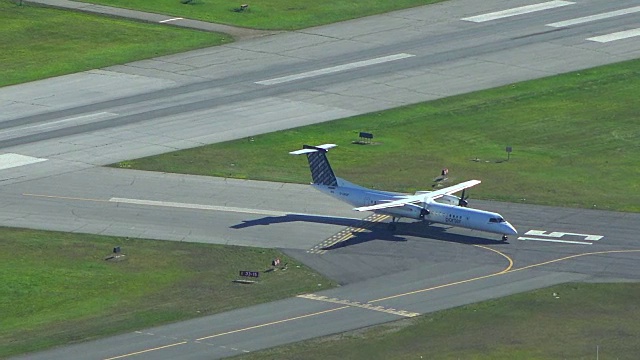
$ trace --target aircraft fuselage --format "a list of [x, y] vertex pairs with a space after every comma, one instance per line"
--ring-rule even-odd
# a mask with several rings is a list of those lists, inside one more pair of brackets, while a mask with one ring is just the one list
[[[514, 235], [518, 233], [513, 226], [504, 220], [500, 214], [482, 210], [458, 206], [436, 201], [429, 202], [427, 210], [419, 204], [406, 204], [402, 206], [374, 210], [374, 212], [398, 218], [402, 217], [478, 230], [505, 235]], [[351, 183], [338, 177], [338, 186], [332, 186], [313, 184], [315, 188], [337, 199], [350, 204], [355, 207], [369, 206], [400, 199], [407, 195], [403, 194], [369, 189]]]

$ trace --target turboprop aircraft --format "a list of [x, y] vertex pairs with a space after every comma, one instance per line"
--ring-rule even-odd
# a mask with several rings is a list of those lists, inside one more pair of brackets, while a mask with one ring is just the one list
[[[464, 195], [464, 190], [480, 183], [480, 180], [471, 180], [434, 191], [419, 191], [412, 195], [370, 189], [356, 185], [336, 176], [333, 171], [326, 156], [328, 150], [338, 145], [332, 144], [325, 144], [316, 146], [303, 145], [303, 149], [289, 152], [293, 155], [306, 154], [309, 163], [314, 187], [322, 192], [355, 206], [354, 211], [371, 211], [393, 217], [389, 227], [393, 231], [399, 218], [408, 218], [433, 223], [437, 223], [494, 233], [502, 235], [502, 240], [506, 241], [509, 235], [517, 235], [516, 229], [499, 214], [478, 209], [468, 208]], [[461, 198], [452, 194], [463, 191]]]

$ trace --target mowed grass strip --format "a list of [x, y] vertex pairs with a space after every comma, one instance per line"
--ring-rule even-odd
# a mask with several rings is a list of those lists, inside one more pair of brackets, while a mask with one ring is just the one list
[[434, 313], [360, 330], [307, 341], [248, 354], [233, 358], [238, 360], [287, 359], [327, 360], [332, 359], [470, 359], [485, 360], [502, 359], [506, 360], [523, 359], [595, 359], [598, 351], [600, 359], [636, 359], [640, 353], [640, 313], [637, 300], [640, 295], [640, 284], [580, 284], [561, 285]]
[[[255, 2], [249, 1], [181, 0], [138, 0], [134, 1], [118, 0], [92, 0], [87, 2], [112, 6], [193, 19], [257, 29], [288, 30], [307, 28], [313, 26], [333, 23], [366, 16], [440, 2], [444, 0], [402, 0], [390, 1], [370, 0], [352, 1], [330, 0], [321, 1], [307, 0], [264, 0]], [[238, 11], [242, 4], [250, 5], [245, 11]]]
[[[248, 306], [329, 288], [335, 285], [303, 265], [275, 250], [254, 248], [123, 238], [6, 228], [2, 228], [0, 239], [0, 315], [0, 358], [121, 332], [129, 331]], [[239, 270], [261, 271], [256, 284], [239, 284], [232, 281], [239, 278]], [[281, 264], [288, 263], [288, 269], [264, 273], [274, 258], [281, 258]], [[119, 245], [126, 260], [116, 262], [104, 260]]]
[[[339, 147], [330, 151], [329, 158], [337, 175], [368, 187], [406, 192], [429, 189], [442, 168], [449, 168], [449, 184], [478, 178], [484, 182], [470, 191], [472, 198], [563, 206], [630, 211], [640, 211], [640, 105], [640, 61], [631, 61], [503, 87], [310, 126], [120, 163], [114, 166], [160, 171], [273, 181], [307, 183], [311, 180], [305, 156], [293, 157], [287, 153], [307, 144], [337, 143]], [[374, 145], [353, 145], [361, 130], [374, 133]], [[505, 149], [508, 145], [514, 149], [508, 162]]]
[[0, 37], [2, 41], [0, 45], [0, 86], [4, 86], [72, 73], [164, 55], [230, 42], [231, 38], [225, 35], [119, 19], [31, 5], [20, 6], [9, 0], [0, 0]]

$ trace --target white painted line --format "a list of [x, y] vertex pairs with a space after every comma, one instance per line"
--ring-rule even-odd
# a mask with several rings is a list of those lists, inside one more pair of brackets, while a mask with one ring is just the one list
[[47, 161], [47, 159], [28, 156], [12, 153], [0, 154], [0, 170], [17, 167]]
[[589, 242], [575, 241], [568, 241], [564, 240], [548, 239], [537, 238], [525, 237], [518, 237], [518, 240], [531, 241], [541, 241], [550, 242], [561, 243], [576, 244], [587, 245], [591, 245], [593, 244]]
[[186, 203], [171, 202], [148, 200], [120, 198], [115, 197], [108, 200], [111, 202], [122, 203], [151, 206], [167, 207], [188, 209], [205, 210], [231, 212], [253, 214], [272, 216], [285, 216], [289, 214], [284, 212], [272, 211], [256, 209], [240, 208], [223, 206], [219, 206], [198, 204]]
[[307, 78], [330, 74], [378, 64], [399, 60], [415, 56], [411, 54], [402, 53], [361, 61], [345, 64], [327, 68], [281, 77], [255, 82], [255, 84], [264, 85], [273, 85]]
[[361, 219], [357, 218], [341, 217], [335, 216], [314, 214], [296, 213], [256, 209], [221, 206], [187, 203], [171, 202], [150, 200], [123, 198], [114, 197], [109, 199], [109, 202], [122, 203], [138, 205], [151, 206], [166, 207], [187, 209], [230, 212], [252, 214], [271, 216], [306, 216], [319, 218], [338, 219], [352, 220], [356, 221]]
[[571, 19], [559, 22], [548, 24], [546, 26], [558, 28], [571, 26], [589, 22], [601, 20], [614, 17], [619, 16], [640, 12], [640, 6], [639, 6], [613, 11], [579, 18]]
[[182, 20], [184, 18], [178, 17], [176, 18], [172, 18], [160, 21], [158, 22], [160, 23], [164, 23], [178, 20]]
[[546, 237], [561, 238], [565, 236], [571, 236], [584, 237], [586, 241], [596, 241], [600, 240], [604, 237], [600, 235], [584, 234], [580, 233], [560, 232], [555, 231], [548, 234], [542, 230], [530, 230], [525, 233], [525, 235], [529, 235]]
[[490, 13], [469, 17], [460, 20], [480, 23], [525, 14], [535, 12], [556, 8], [574, 4], [574, 2], [558, 0], [524, 6]]
[[88, 114], [40, 124], [14, 127], [0, 132], [0, 140], [4, 140], [19, 136], [23, 136], [45, 131], [48, 131], [63, 128], [67, 126], [75, 126], [85, 124], [100, 119], [116, 116], [118, 114], [107, 112], [100, 112], [96, 113]]
[[593, 37], [586, 39], [587, 40], [601, 43], [605, 43], [629, 38], [633, 37], [640, 36], [640, 28], [636, 28], [638, 29], [634, 29], [618, 32], [605, 35]]

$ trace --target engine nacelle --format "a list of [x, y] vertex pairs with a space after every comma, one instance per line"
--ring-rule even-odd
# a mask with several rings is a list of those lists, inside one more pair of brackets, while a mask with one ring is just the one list
[[401, 207], [388, 208], [376, 210], [376, 212], [388, 215], [395, 217], [399, 217], [410, 218], [418, 220], [423, 220], [425, 215], [429, 214], [429, 211], [420, 206], [412, 204], [406, 204]]
[[439, 203], [447, 204], [449, 205], [458, 206], [460, 203], [461, 198], [454, 195], [445, 195], [435, 200]]

